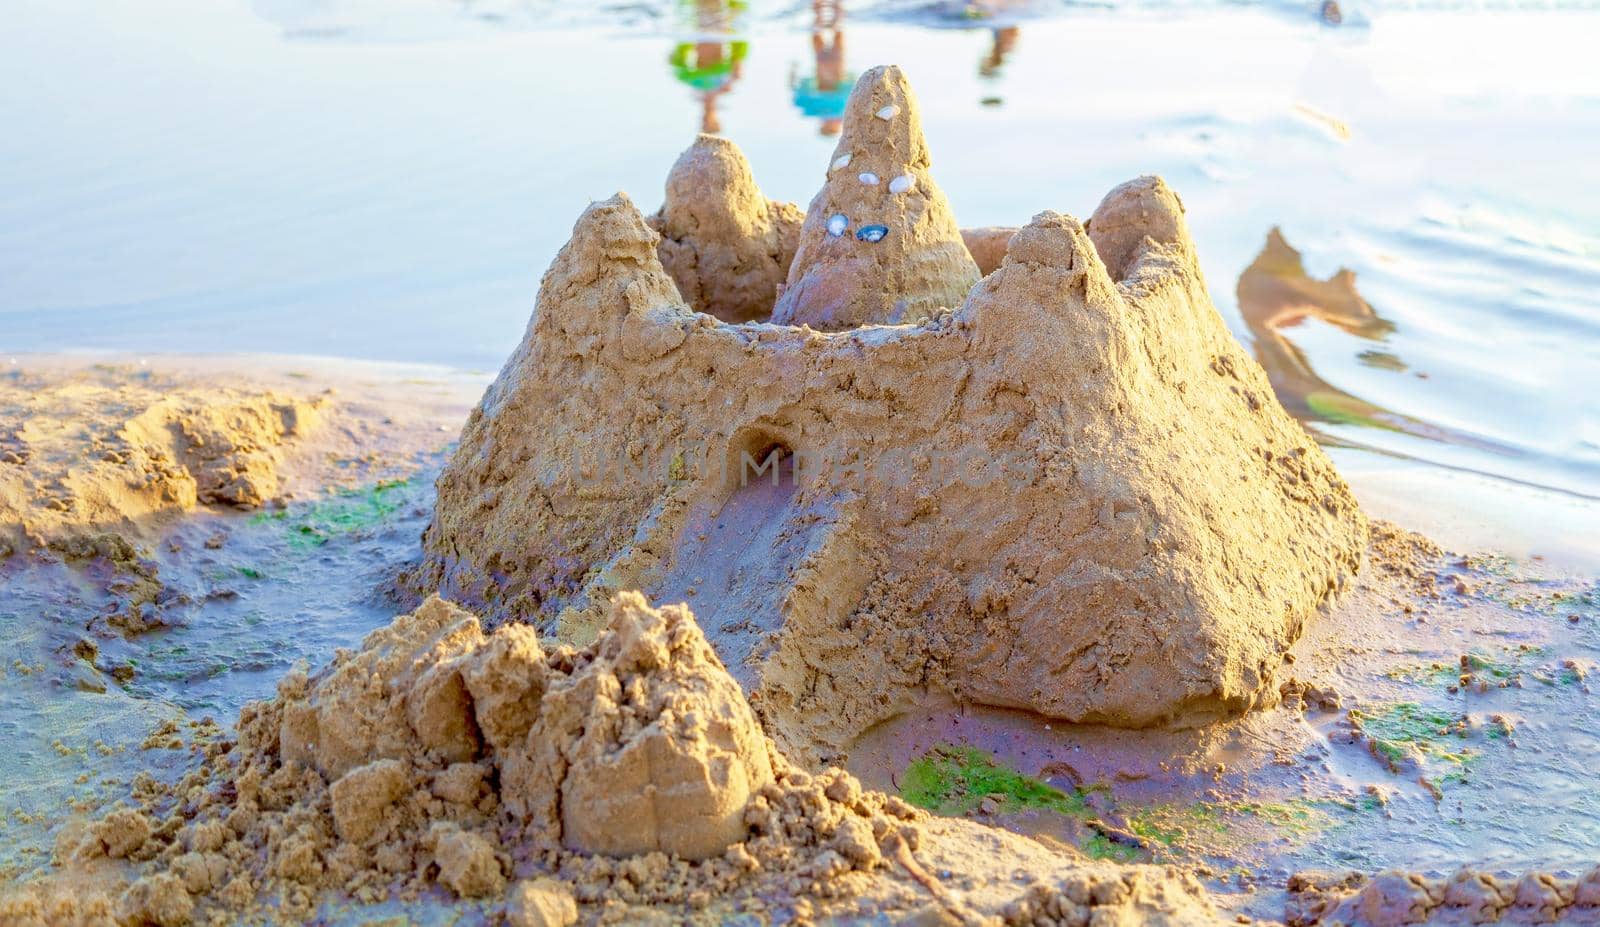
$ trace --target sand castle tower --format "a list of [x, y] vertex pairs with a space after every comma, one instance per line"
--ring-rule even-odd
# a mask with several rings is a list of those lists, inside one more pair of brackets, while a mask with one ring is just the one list
[[691, 307], [731, 323], [770, 317], [773, 299], [795, 255], [803, 214], [794, 204], [771, 201], [761, 194], [746, 158], [730, 140], [702, 134], [674, 165], [668, 175], [663, 206], [648, 222], [662, 238], [657, 248], [658, 257]]
[[918, 322], [939, 309], [957, 307], [980, 274], [965, 246], [949, 204], [930, 174], [931, 159], [922, 130], [917, 102], [903, 73], [896, 66], [880, 66], [863, 73], [851, 94], [840, 139], [829, 167], [827, 180], [808, 208], [795, 259], [772, 313], [773, 322], [833, 330], [873, 323]]
[[[986, 230], [984, 241], [1006, 243], [1001, 264], [985, 277], [950, 253], [962, 240], [926, 173], [927, 156], [902, 75], [878, 68], [858, 86], [835, 168], [811, 208], [773, 320], [730, 324], [691, 308], [658, 257], [661, 239], [624, 194], [588, 207], [544, 278], [529, 331], [472, 416], [443, 475], [416, 582], [500, 618], [535, 622], [578, 639], [599, 629], [606, 601], [635, 588], [659, 602], [687, 601], [780, 746], [815, 759], [846, 749], [856, 735], [935, 692], [1073, 721], [1132, 726], [1204, 720], [1273, 701], [1283, 654], [1309, 618], [1362, 562], [1367, 523], [1332, 464], [1275, 400], [1264, 373], [1239, 346], [1210, 303], [1177, 196], [1155, 177], [1113, 189], [1086, 224], [1048, 210], [1019, 230]], [[840, 182], [840, 170], [891, 173], [906, 165], [922, 201], [892, 208]], [[743, 285], [737, 275], [699, 274], [706, 301]], [[957, 307], [919, 321], [882, 324], [948, 300]], [[827, 228], [836, 211], [848, 216], [850, 242]], [[866, 219], [887, 228], [877, 242], [858, 237]], [[865, 137], [885, 142], [893, 157], [860, 146]], [[739, 247], [766, 248], [759, 228]]]

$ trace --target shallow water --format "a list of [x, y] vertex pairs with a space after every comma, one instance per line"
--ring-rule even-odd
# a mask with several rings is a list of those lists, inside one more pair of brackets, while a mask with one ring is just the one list
[[1328, 439], [1593, 497], [1600, 496], [1600, 186], [1600, 71], [1585, 62], [1600, 12], [1557, 5], [1527, 11], [1349, 6], [1342, 27], [1325, 24], [1312, 5], [991, 3], [986, 7], [934, 2], [588, 4], [355, 0], [155, 1], [143, 4], [27, 3], [9, 13], [0, 58], [0, 350], [280, 351], [497, 368], [525, 324], [539, 275], [585, 203], [622, 188], [653, 209], [668, 165], [699, 129], [712, 123], [743, 146], [768, 194], [805, 203], [819, 184], [833, 141], [824, 133], [852, 74], [880, 61], [904, 64], [921, 95], [937, 174], [965, 225], [1018, 224], [1043, 207], [1087, 215], [1107, 188], [1139, 172], [1161, 172], [1184, 197], [1217, 305], [1243, 339], [1263, 339], [1240, 314], [1235, 285], [1276, 226], [1319, 280], [1346, 266], [1381, 324], [1356, 331], [1291, 311], [1279, 329], [1327, 389], [1308, 413]]
[[[29, 868], [45, 861], [57, 830], [71, 814], [121, 798], [137, 773], [176, 777], [191, 766], [187, 751], [141, 746], [162, 722], [178, 720], [185, 743], [191, 739], [190, 723], [210, 718], [229, 731], [245, 701], [271, 696], [277, 681], [296, 661], [320, 667], [338, 647], [355, 647], [369, 630], [387, 623], [399, 609], [381, 591], [409, 558], [432, 506], [432, 479], [443, 457], [438, 453], [418, 462], [417, 478], [389, 480], [263, 513], [202, 512], [185, 519], [146, 552], [165, 589], [146, 613], [150, 631], [120, 634], [115, 616], [127, 613], [126, 597], [117, 593], [118, 574], [104, 560], [74, 567], [49, 557], [16, 556], [0, 561], [0, 648], [7, 656], [0, 677], [0, 775], [8, 784], [0, 818], [0, 881], [15, 868]], [[90, 803], [70, 810], [71, 801]]]

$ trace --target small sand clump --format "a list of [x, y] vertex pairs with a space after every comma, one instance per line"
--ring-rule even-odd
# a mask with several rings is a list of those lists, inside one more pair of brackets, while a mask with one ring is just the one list
[[1444, 551], [1434, 542], [1421, 534], [1410, 531], [1390, 522], [1376, 520], [1371, 524], [1372, 561], [1378, 571], [1412, 593], [1418, 599], [1440, 598], [1439, 579]]
[[505, 886], [505, 877], [493, 846], [482, 836], [476, 833], [462, 831], [452, 826], [436, 824], [430, 832], [435, 860], [439, 870], [438, 881], [462, 898], [490, 897], [500, 894]]
[[152, 833], [152, 827], [147, 817], [139, 811], [125, 808], [113, 811], [93, 826], [89, 837], [79, 852], [87, 856], [102, 855], [114, 859], [128, 858], [142, 848]]
[[118, 920], [124, 923], [157, 927], [180, 927], [191, 922], [194, 909], [194, 901], [183, 881], [178, 876], [168, 873], [157, 873], [137, 880], [126, 889], [120, 900]]
[[570, 889], [564, 884], [552, 878], [519, 881], [510, 894], [506, 906], [506, 920], [509, 927], [569, 927], [578, 921], [578, 910]]
[[[1141, 927], [1177, 927], [1218, 922], [1214, 913], [1197, 909], [1186, 901], [1200, 889], [1192, 877], [1173, 879], [1148, 869], [1131, 867], [1114, 877], [1089, 872], [1069, 873], [1056, 884], [1035, 883], [1021, 897], [1002, 908], [1001, 920], [1005, 927], [1053, 927], [1065, 924], [1137, 924]], [[1134, 911], [1139, 913], [1132, 920], [1123, 918]]]

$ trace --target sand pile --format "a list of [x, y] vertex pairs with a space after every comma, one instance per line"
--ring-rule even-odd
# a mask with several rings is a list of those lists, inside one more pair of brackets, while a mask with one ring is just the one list
[[785, 278], [797, 246], [803, 215], [796, 205], [770, 200], [760, 193], [745, 157], [731, 141], [702, 134], [669, 171], [663, 206], [648, 222], [661, 237], [656, 255], [692, 308], [727, 322], [742, 322], [769, 317], [775, 295]]
[[[177, 812], [161, 821], [132, 810], [115, 812], [92, 827], [74, 856], [154, 859], [151, 870], [120, 903], [136, 908], [175, 882], [204, 905], [244, 913], [278, 900], [289, 914], [309, 914], [323, 889], [366, 902], [381, 899], [397, 884], [405, 896], [439, 883], [462, 897], [502, 896], [512, 877], [566, 872], [580, 901], [622, 896], [643, 903], [683, 902], [689, 893], [732, 883], [751, 870], [773, 866], [830, 877], [881, 862], [880, 840], [895, 839], [911, 809], [879, 795], [866, 800], [840, 776], [812, 780], [787, 768], [685, 609], [653, 610], [638, 595], [621, 595], [613, 602], [610, 626], [589, 649], [544, 652], [531, 628], [511, 624], [486, 637], [472, 615], [435, 598], [368, 637], [359, 651], [341, 653], [314, 678], [298, 671], [281, 680], [276, 700], [250, 705], [240, 716], [238, 745], [220, 751], [176, 791]], [[804, 827], [810, 845], [796, 848], [786, 835]], [[626, 867], [605, 861], [608, 856], [635, 857]]]
[[[466, 425], [456, 454], [438, 481], [438, 503], [414, 582], [503, 619], [531, 620], [578, 641], [593, 633], [614, 591], [639, 587], [657, 601], [689, 601], [780, 745], [809, 761], [837, 755], [857, 734], [937, 688], [966, 701], [1033, 710], [1056, 718], [1130, 726], [1206, 719], [1276, 700], [1282, 656], [1310, 617], [1361, 564], [1367, 523], [1330, 461], [1276, 402], [1262, 370], [1243, 352], [1211, 305], [1177, 197], [1156, 177], [1114, 189], [1087, 224], [1047, 211], [1007, 238], [1006, 258], [953, 312], [912, 325], [872, 325], [831, 332], [768, 323], [725, 324], [690, 309], [657, 258], [658, 237], [625, 195], [589, 206], [545, 277], [527, 334]], [[904, 89], [896, 71], [877, 71], [857, 94]], [[866, 258], [884, 243], [850, 239]]]
[[825, 185], [809, 205], [788, 279], [770, 313], [773, 322], [833, 330], [873, 323], [919, 322], [943, 308], [958, 306], [981, 274], [963, 242], [948, 200], [932, 180], [930, 155], [921, 127], [920, 112], [908, 81], [897, 66], [880, 66], [867, 71], [857, 82], [847, 105], [843, 131], [832, 157]]
[[[147, 781], [135, 791], [140, 806], [117, 808], [60, 846], [61, 878], [28, 886], [0, 902], [0, 919], [9, 924], [95, 922], [171, 925], [259, 918], [303, 921], [327, 903], [416, 897], [436, 887], [503, 911], [511, 924], [567, 924], [583, 920], [638, 924], [650, 907], [662, 923], [722, 922], [732, 910], [758, 914], [775, 904], [802, 918], [826, 908], [883, 915], [932, 908], [930, 924], [1056, 923], [1051, 912], [1104, 910], [1107, 916], [1178, 912], [1202, 920], [1210, 905], [1193, 879], [1152, 867], [1067, 869], [1039, 844], [962, 821], [934, 822], [896, 798], [864, 790], [840, 769], [812, 776], [793, 768], [772, 746], [686, 608], [651, 609], [637, 593], [623, 593], [611, 602], [608, 627], [589, 648], [544, 650], [526, 625], [508, 625], [486, 636], [473, 616], [436, 598], [379, 631], [314, 675], [296, 670], [281, 680], [275, 700], [249, 705], [240, 715], [238, 740], [210, 742], [202, 765], [172, 789]], [[947, 867], [977, 882], [971, 891], [952, 890], [928, 874]], [[106, 872], [131, 865], [127, 887], [112, 886]]]
[[1290, 879], [1286, 922], [1292, 927], [1396, 927], [1425, 924], [1600, 924], [1600, 866], [1576, 878], [1531, 871], [1519, 877], [1462, 869], [1447, 878], [1389, 870], [1370, 877], [1360, 873], [1301, 872]]
[[90, 372], [79, 376], [38, 378], [19, 373], [0, 380], [0, 552], [48, 546], [66, 554], [104, 532], [137, 536], [154, 519], [203, 504], [250, 507], [260, 505], [280, 494], [279, 472], [288, 445], [314, 431], [332, 403], [325, 397], [306, 399], [268, 391], [178, 386], [152, 376], [120, 378]]

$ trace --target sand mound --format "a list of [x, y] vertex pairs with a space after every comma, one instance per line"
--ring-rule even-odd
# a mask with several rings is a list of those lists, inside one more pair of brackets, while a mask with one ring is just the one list
[[[754, 914], [778, 904], [803, 919], [819, 907], [872, 916], [931, 908], [947, 924], [1050, 923], [1058, 911], [1129, 916], [1177, 912], [1193, 923], [1205, 920], [1211, 906], [1194, 879], [1158, 868], [1068, 867], [1038, 844], [963, 821], [934, 822], [896, 798], [867, 791], [840, 769], [810, 777], [778, 755], [686, 608], [653, 609], [631, 591], [614, 597], [606, 629], [589, 648], [544, 651], [528, 626], [508, 625], [486, 637], [474, 616], [436, 598], [374, 633], [313, 676], [295, 670], [280, 682], [277, 698], [241, 711], [238, 742], [210, 742], [203, 765], [173, 788], [146, 781], [136, 792], [141, 807], [114, 810], [60, 847], [61, 879], [40, 881], [0, 900], [0, 919], [9, 924], [102, 923], [180, 925], [196, 920], [306, 920], [325, 902], [414, 898], [437, 886], [465, 899], [486, 899], [515, 924], [571, 923], [581, 904], [585, 921], [640, 922], [632, 906], [655, 908], [661, 923], [723, 923], [732, 909]], [[928, 873], [955, 870], [980, 886], [960, 897]], [[106, 869], [132, 865], [130, 885], [107, 884]]]
[[947, 199], [930, 176], [931, 161], [914, 95], [899, 67], [881, 65], [861, 75], [848, 101], [843, 131], [833, 155], [825, 184], [809, 205], [788, 280], [772, 311], [773, 322], [831, 330], [873, 323], [920, 322], [941, 308], [957, 307], [980, 275], [964, 243]]
[[22, 374], [0, 379], [0, 545], [20, 551], [29, 547], [53, 547], [63, 551], [107, 530], [137, 534], [140, 526], [153, 518], [205, 504], [253, 507], [279, 495], [279, 472], [288, 444], [313, 431], [331, 404], [327, 398], [304, 399], [267, 391], [213, 388], [176, 388], [150, 377], [119, 381], [91, 374], [65, 378], [36, 379]]
[[[1006, 258], [953, 313], [915, 325], [871, 326], [830, 333], [773, 324], [726, 325], [689, 309], [656, 258], [657, 238], [625, 195], [589, 207], [545, 277], [527, 335], [469, 420], [456, 453], [438, 482], [438, 503], [415, 582], [504, 618], [553, 622], [573, 641], [593, 634], [615, 589], [642, 588], [655, 600], [692, 602], [715, 647], [784, 749], [810, 758], [832, 756], [860, 732], [937, 688], [969, 701], [1124, 727], [1206, 719], [1275, 700], [1280, 659], [1307, 619], [1362, 562], [1367, 523], [1329, 460], [1274, 400], [1270, 387], [1211, 307], [1177, 197], [1157, 178], [1143, 178], [1112, 191], [1088, 225], [1049, 211], [1006, 238]], [[892, 70], [875, 78], [899, 88]]]
[[784, 280], [796, 250], [803, 213], [793, 204], [769, 200], [759, 192], [746, 158], [730, 140], [704, 134], [677, 160], [668, 176], [663, 207], [648, 222], [661, 237], [656, 255], [692, 308], [729, 323], [768, 318], [776, 293]]
[[[489, 760], [489, 767], [449, 773], [463, 780], [495, 773], [501, 784], [500, 799], [517, 819], [523, 835], [536, 844], [621, 856], [659, 851], [697, 860], [718, 854], [744, 834], [743, 813], [752, 795], [774, 780], [767, 743], [745, 701], [684, 608], [654, 611], [636, 594], [623, 594], [613, 601], [609, 629], [588, 653], [545, 655], [532, 628], [513, 624], [486, 638], [476, 618], [437, 599], [368, 638], [360, 652], [333, 663], [316, 681], [291, 677], [279, 688], [277, 743], [280, 762], [314, 767], [330, 785], [336, 829], [346, 839], [365, 840], [382, 828], [382, 817], [430, 757], [449, 768]], [[478, 803], [474, 789], [459, 795]]]
[[[701, 862], [694, 880], [713, 885], [736, 880], [754, 864], [799, 867], [805, 859], [779, 860], [762, 837], [804, 822], [813, 829], [810, 856], [833, 849], [839, 873], [880, 862], [879, 839], [890, 839], [911, 809], [886, 799], [854, 800], [845, 808], [824, 793], [842, 774], [811, 781], [778, 757], [685, 608], [650, 609], [638, 594], [622, 594], [613, 602], [609, 629], [587, 650], [545, 652], [528, 626], [510, 625], [487, 637], [473, 616], [437, 598], [370, 635], [356, 653], [343, 652], [313, 678], [299, 671], [282, 680], [276, 700], [250, 705], [240, 716], [239, 740], [179, 787], [177, 813], [156, 824], [137, 811], [120, 810], [96, 825], [74, 851], [79, 860], [103, 856], [157, 859], [142, 892], [169, 874], [207, 904], [244, 912], [282, 897], [290, 912], [309, 912], [320, 890], [332, 889], [360, 900], [378, 900], [397, 879], [410, 894], [439, 883], [462, 897], [499, 896], [512, 877], [576, 867], [585, 877], [581, 901], [619, 890], [647, 903], [682, 901], [691, 884], [676, 860]], [[627, 870], [602, 862], [604, 856], [651, 857]], [[595, 885], [594, 881], [631, 880], [628, 887]], [[784, 854], [799, 850], [785, 839]]]

